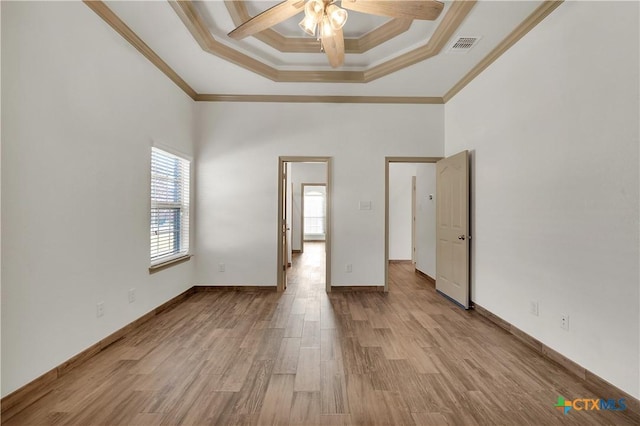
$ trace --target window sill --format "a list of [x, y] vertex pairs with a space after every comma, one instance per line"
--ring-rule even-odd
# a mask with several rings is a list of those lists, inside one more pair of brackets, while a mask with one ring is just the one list
[[190, 254], [171, 259], [161, 263], [155, 264], [149, 267], [149, 273], [151, 274], [165, 269], [172, 266], [191, 260], [190, 259], [193, 255]]

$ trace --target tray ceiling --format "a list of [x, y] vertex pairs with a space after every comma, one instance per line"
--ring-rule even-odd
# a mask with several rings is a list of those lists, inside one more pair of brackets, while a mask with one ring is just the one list
[[[233, 40], [225, 35], [239, 23], [278, 3], [274, 1], [182, 1], [176, 2], [152, 1], [108, 1], [104, 4], [198, 94], [344, 96], [442, 97], [532, 14], [543, 1], [446, 1], [443, 11], [436, 21], [407, 21], [350, 12], [345, 28], [346, 46], [345, 65], [337, 69], [330, 67], [316, 40], [306, 35], [297, 27], [302, 15], [296, 15], [271, 29], [239, 41]], [[459, 37], [481, 37], [475, 46], [465, 53], [451, 52], [448, 47]]]

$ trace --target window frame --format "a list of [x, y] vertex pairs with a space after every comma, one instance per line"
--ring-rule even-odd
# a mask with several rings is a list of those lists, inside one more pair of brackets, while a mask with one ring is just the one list
[[[149, 271], [153, 272], [174, 264], [190, 259], [191, 255], [192, 240], [191, 237], [192, 232], [191, 207], [192, 190], [193, 162], [191, 157], [168, 147], [160, 145], [154, 144], [150, 148], [149, 161], [149, 212], [148, 216], [150, 237], [149, 254]], [[180, 185], [182, 189], [187, 188], [187, 194], [181, 194], [179, 202], [174, 203], [156, 200], [153, 199], [152, 188], [154, 183], [153, 168], [153, 156], [154, 150], [167, 157], [179, 159], [180, 163], [180, 167], [184, 170], [185, 162], [188, 169], [188, 176], [182, 177]], [[178, 208], [180, 213], [180, 218], [177, 231], [180, 241], [180, 246], [177, 250], [165, 255], [152, 258], [152, 250], [153, 214], [155, 209], [164, 208]], [[186, 234], [186, 247], [182, 245], [185, 239]], [[187, 222], [185, 227], [184, 221]]]

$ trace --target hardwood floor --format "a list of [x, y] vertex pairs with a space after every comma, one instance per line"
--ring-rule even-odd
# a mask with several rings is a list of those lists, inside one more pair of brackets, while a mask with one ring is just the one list
[[195, 293], [182, 303], [155, 318], [60, 379], [51, 392], [4, 424], [11, 425], [53, 424], [58, 425], [241, 425], [353, 425], [563, 425], [638, 424], [623, 412], [573, 410], [565, 416], [553, 406], [561, 394], [568, 399], [596, 397], [576, 379], [479, 315], [461, 310], [435, 292], [432, 284], [412, 270], [411, 264], [390, 264], [391, 281], [389, 293], [325, 293], [322, 250], [307, 246], [304, 254], [295, 256], [286, 292], [219, 291]]

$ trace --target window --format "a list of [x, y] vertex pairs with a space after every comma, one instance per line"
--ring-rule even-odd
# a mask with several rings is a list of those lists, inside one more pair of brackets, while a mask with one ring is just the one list
[[151, 206], [150, 229], [150, 256], [152, 265], [161, 263], [187, 254], [189, 250], [189, 207], [190, 161], [153, 147], [151, 155]]
[[304, 193], [304, 232], [305, 236], [310, 235], [325, 235], [325, 201], [324, 192], [316, 191], [312, 190]]

